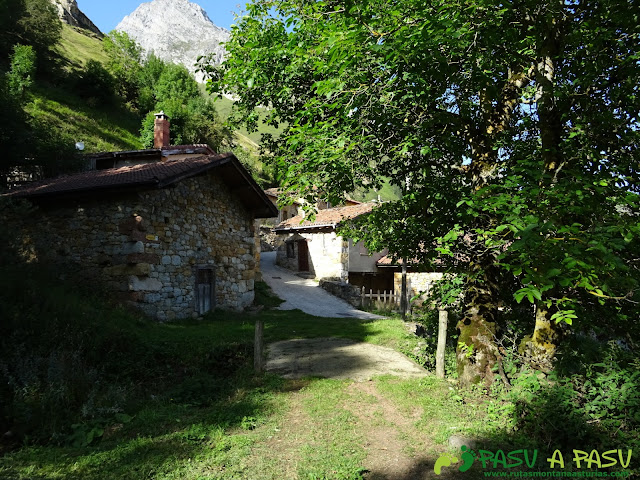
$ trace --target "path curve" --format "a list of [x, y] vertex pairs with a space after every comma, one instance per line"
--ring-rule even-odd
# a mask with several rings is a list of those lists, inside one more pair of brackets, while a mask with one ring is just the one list
[[428, 375], [427, 371], [404, 355], [390, 348], [342, 338], [330, 338], [294, 339], [272, 343], [268, 347], [268, 357], [265, 370], [281, 375], [286, 378], [320, 377], [338, 379], [351, 379], [359, 382], [369, 380], [376, 376], [391, 375], [406, 378], [424, 377]]
[[261, 252], [260, 266], [263, 279], [271, 288], [276, 295], [286, 301], [277, 308], [283, 310], [299, 309], [308, 314], [320, 317], [337, 318], [378, 319], [385, 317], [358, 310], [345, 301], [328, 293], [320, 287], [316, 281], [302, 278], [275, 264], [276, 252]]

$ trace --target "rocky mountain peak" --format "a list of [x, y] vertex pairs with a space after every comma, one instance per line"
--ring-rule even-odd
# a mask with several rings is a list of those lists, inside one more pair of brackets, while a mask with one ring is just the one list
[[163, 60], [184, 65], [190, 72], [194, 73], [197, 58], [202, 55], [211, 54], [216, 63], [221, 63], [225, 53], [224, 47], [220, 43], [228, 40], [230, 31], [216, 26], [210, 19], [206, 12], [198, 5], [188, 0], [154, 0], [142, 4], [132, 13], [128, 15], [116, 26], [116, 30], [125, 32], [131, 37], [148, 53], [152, 52]]
[[98, 28], [78, 7], [76, 0], [50, 0], [52, 4], [56, 7], [59, 16], [62, 21], [72, 26], [84, 29], [94, 33], [100, 37], [104, 36]]

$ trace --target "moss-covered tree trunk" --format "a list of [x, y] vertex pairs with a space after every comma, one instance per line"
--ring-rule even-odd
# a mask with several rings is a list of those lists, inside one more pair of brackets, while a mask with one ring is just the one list
[[[496, 363], [499, 353], [496, 346], [497, 294], [496, 267], [491, 264], [474, 264], [466, 286], [465, 295], [465, 308], [463, 318], [458, 322], [457, 327], [460, 333], [458, 341], [457, 354], [457, 368], [460, 385], [464, 387], [483, 381], [489, 385], [494, 379], [493, 367]], [[490, 260], [484, 258], [485, 262]]]
[[546, 306], [543, 302], [538, 302], [536, 308], [534, 334], [524, 337], [519, 347], [519, 353], [525, 357], [531, 366], [546, 373], [552, 370], [556, 352], [559, 337], [555, 322], [550, 319], [551, 314]]

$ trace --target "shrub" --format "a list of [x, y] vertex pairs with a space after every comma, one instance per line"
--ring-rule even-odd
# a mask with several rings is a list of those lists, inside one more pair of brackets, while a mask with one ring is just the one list
[[115, 81], [112, 75], [105, 69], [101, 63], [94, 60], [89, 60], [76, 84], [76, 88], [79, 95], [86, 99], [91, 105], [106, 105], [113, 102], [115, 91], [114, 92]]
[[640, 447], [640, 362], [631, 351], [625, 350], [613, 343], [603, 351], [603, 361], [586, 365], [585, 372], [561, 378], [555, 373], [548, 376], [525, 367], [512, 377], [512, 391], [501, 397], [514, 407], [508, 407], [505, 411], [512, 409], [512, 424], [515, 430], [527, 437], [533, 442], [550, 448], [569, 449], [575, 448], [606, 449], [613, 445], [627, 446], [635, 450]]
[[14, 46], [13, 54], [11, 56], [11, 63], [10, 70], [7, 74], [7, 81], [10, 94], [19, 99], [23, 99], [26, 91], [30, 88], [33, 83], [36, 69], [36, 55], [32, 47], [28, 45], [18, 45]]

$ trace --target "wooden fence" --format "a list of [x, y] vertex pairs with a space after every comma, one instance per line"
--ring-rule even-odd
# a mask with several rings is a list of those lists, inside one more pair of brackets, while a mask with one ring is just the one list
[[[401, 292], [387, 291], [375, 291], [361, 287], [361, 301], [363, 306], [375, 306], [378, 308], [382, 308], [392, 310], [399, 310], [401, 302]], [[407, 305], [410, 305], [410, 297], [407, 302]]]

